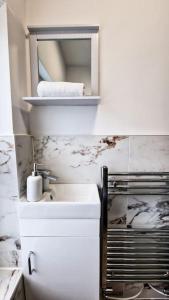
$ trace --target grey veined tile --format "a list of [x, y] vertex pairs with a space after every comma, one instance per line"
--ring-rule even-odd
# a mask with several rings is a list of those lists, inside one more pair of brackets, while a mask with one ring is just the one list
[[129, 171], [157, 171], [155, 172], [162, 171], [169, 171], [169, 136], [131, 136], [130, 139], [130, 143], [129, 150], [130, 148], [129, 159]]
[[53, 173], [59, 177], [57, 182], [78, 183], [100, 183], [101, 174], [100, 170], [103, 165], [107, 165], [110, 171], [122, 171], [127, 170], [128, 166], [129, 140], [128, 137], [122, 136], [40, 136], [34, 138], [35, 159], [40, 163], [44, 163]]
[[126, 227], [127, 211], [128, 206], [127, 201], [127, 197], [125, 196], [115, 196], [117, 195], [109, 197], [108, 206], [108, 221], [109, 227], [114, 228], [124, 228]]
[[18, 266], [19, 262], [19, 250], [20, 252], [19, 245], [18, 241], [19, 239], [19, 235], [18, 220], [16, 212], [16, 202], [18, 194], [17, 177], [16, 165], [15, 148], [14, 138], [15, 137], [11, 136], [0, 137], [0, 267], [9, 267]]
[[169, 196], [133, 196], [128, 198], [127, 220], [127, 225], [129, 225], [133, 228], [139, 227], [144, 228], [169, 228]]
[[[130, 136], [129, 157], [129, 171], [140, 171], [147, 172], [151, 171], [156, 172], [165, 172], [169, 171], [169, 136]], [[130, 196], [128, 200], [127, 223], [133, 227], [150, 227], [154, 228], [159, 227], [165, 228], [169, 226], [169, 196], [158, 195], [160, 196]]]
[[31, 173], [33, 166], [33, 154], [32, 141], [32, 137], [27, 135], [18, 135], [16, 136], [15, 137], [16, 152], [17, 168], [18, 180], [19, 194], [21, 195], [25, 193], [26, 189], [26, 182], [27, 178]]

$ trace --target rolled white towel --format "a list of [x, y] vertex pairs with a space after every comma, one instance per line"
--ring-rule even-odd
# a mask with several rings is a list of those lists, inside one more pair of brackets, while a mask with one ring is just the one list
[[84, 95], [84, 89], [85, 87], [83, 83], [79, 83], [63, 82], [56, 82], [40, 81], [37, 88], [37, 93], [39, 97], [57, 97], [82, 96]]

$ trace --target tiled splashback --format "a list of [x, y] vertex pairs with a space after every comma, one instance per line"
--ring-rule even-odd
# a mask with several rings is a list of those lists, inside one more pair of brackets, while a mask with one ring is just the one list
[[16, 155], [17, 171], [18, 181], [19, 195], [23, 195], [25, 193], [26, 187], [26, 182], [27, 178], [31, 173], [33, 166], [33, 154], [32, 143], [32, 139], [30, 136], [26, 135], [16, 135], [15, 138]]
[[34, 138], [34, 143], [35, 159], [40, 163], [44, 163], [54, 174], [58, 176], [58, 182], [100, 182], [100, 166], [107, 165], [111, 171], [169, 171], [169, 136], [87, 136], [38, 136]]
[[[111, 172], [118, 171], [169, 171], [169, 136], [78, 136], [39, 136], [34, 138], [34, 143], [35, 159], [40, 163], [44, 163], [58, 178], [58, 182], [76, 182], [74, 183], [95, 182], [100, 184], [100, 167], [106, 164]], [[126, 196], [115, 196], [109, 204], [109, 222], [114, 226], [124, 226], [129, 225], [133, 227], [143, 226], [146, 227], [166, 227], [169, 223], [169, 196], [131, 196], [127, 198]]]
[[[131, 136], [130, 139], [129, 169], [129, 171], [164, 171], [162, 172], [169, 171], [169, 136]], [[169, 195], [167, 196], [138, 196], [128, 197], [128, 204], [126, 218], [126, 223], [134, 227], [153, 227], [164, 228], [169, 226]]]
[[20, 248], [18, 223], [16, 211], [16, 203], [18, 194], [17, 185], [17, 173], [15, 159], [15, 145], [13, 136], [6, 137], [1, 137], [0, 140], [0, 266], [4, 266], [6, 267], [13, 266], [17, 266], [19, 263], [19, 252]]
[[16, 267], [20, 265], [20, 251], [21, 247], [20, 243], [18, 222], [16, 206], [19, 195], [25, 191], [25, 187], [26, 177], [30, 174], [30, 170], [32, 167], [32, 149], [31, 140], [30, 136], [24, 136], [6, 136], [0, 137], [0, 267]]
[[100, 183], [100, 167], [107, 164], [112, 170], [119, 171], [123, 171], [128, 169], [129, 145], [129, 137], [107, 136], [42, 136], [34, 138], [34, 144], [35, 160], [46, 165], [58, 178], [58, 182], [77, 183]]
[[[108, 165], [110, 171], [169, 171], [169, 136], [64, 136], [37, 136], [33, 138], [34, 150], [34, 159], [48, 168], [58, 177], [58, 182], [85, 183], [96, 183], [100, 184], [100, 168], [104, 165]], [[19, 263], [19, 256], [20, 248], [18, 224], [16, 209], [16, 201], [21, 194], [25, 192], [27, 176], [31, 173], [33, 159], [32, 154], [32, 145], [30, 136], [19, 135], [14, 137], [10, 136], [0, 137], [0, 266], [17, 266]], [[109, 222], [114, 226], [124, 226], [129, 225], [135, 227], [139, 226], [150, 227], [166, 227], [169, 223], [169, 196], [153, 197], [124, 197], [116, 196], [109, 204]]]

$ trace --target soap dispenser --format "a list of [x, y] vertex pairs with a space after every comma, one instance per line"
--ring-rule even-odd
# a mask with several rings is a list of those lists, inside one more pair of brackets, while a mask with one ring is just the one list
[[42, 196], [42, 176], [38, 174], [37, 165], [37, 163], [34, 163], [34, 165], [32, 175], [27, 178], [27, 200], [31, 202], [36, 201], [37, 201], [41, 200]]

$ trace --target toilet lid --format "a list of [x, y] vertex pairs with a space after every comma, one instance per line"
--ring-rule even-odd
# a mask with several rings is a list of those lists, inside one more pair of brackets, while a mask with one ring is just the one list
[[111, 292], [106, 292], [106, 299], [119, 300], [128, 300], [137, 298], [142, 292], [144, 288], [144, 284], [142, 283], [118, 283], [116, 282], [112, 284], [112, 290], [109, 291]]
[[161, 282], [157, 283], [154, 283], [150, 284], [149, 282], [149, 286], [155, 291], [164, 296], [165, 296], [169, 297], [169, 283], [163, 283], [165, 282], [161, 283], [163, 282], [159, 283]]

